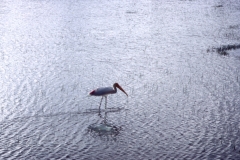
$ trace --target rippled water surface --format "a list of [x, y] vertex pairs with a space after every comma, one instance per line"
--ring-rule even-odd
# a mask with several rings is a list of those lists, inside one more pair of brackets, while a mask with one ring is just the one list
[[[1, 0], [0, 5], [0, 138], [0, 159], [240, 159], [240, 57], [240, 1], [236, 0], [227, 1], [215, 0], [168, 0], [117, 1], [97, 0], [88, 1], [80, 0]], [[90, 91], [98, 87], [110, 86], [117, 81], [129, 95], [128, 97], [121, 92], [108, 96], [107, 110], [104, 109], [104, 100], [99, 115], [98, 108], [101, 97], [87, 97]]]

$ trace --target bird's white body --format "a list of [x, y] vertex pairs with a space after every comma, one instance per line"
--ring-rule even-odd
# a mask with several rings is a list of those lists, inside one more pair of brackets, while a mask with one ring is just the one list
[[114, 94], [115, 92], [113, 87], [99, 87], [101, 88], [96, 88], [98, 89], [94, 90], [94, 92], [93, 96], [105, 96], [109, 94]]

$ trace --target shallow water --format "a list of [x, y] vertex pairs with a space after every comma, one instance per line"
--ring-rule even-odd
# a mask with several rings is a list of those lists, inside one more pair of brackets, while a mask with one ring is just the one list
[[[177, 159], [240, 159], [240, 127], [239, 123], [240, 113], [240, 49], [228, 49], [226, 56], [215, 51], [222, 46], [240, 45], [240, 2], [236, 0], [228, 1], [217, 1], [199, 0], [189, 1], [185, 0], [171, 1], [120, 1], [34, 0], [2, 0], [0, 4], [0, 103], [0, 156], [4, 159]], [[104, 109], [104, 101], [99, 115], [98, 108], [101, 97], [88, 97], [87, 94], [96, 87], [111, 86], [114, 82], [118, 82], [128, 94], [128, 98], [122, 91], [108, 97], [107, 110]]]

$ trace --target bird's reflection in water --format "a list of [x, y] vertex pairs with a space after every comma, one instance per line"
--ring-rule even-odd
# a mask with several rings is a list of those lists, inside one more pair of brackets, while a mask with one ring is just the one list
[[107, 118], [107, 114], [111, 112], [115, 112], [120, 111], [118, 108], [117, 110], [105, 111], [104, 113], [104, 117], [100, 110], [99, 111], [99, 117], [103, 120], [99, 123], [96, 123], [92, 124], [88, 127], [89, 131], [94, 135], [103, 136], [117, 136], [120, 132], [122, 128], [121, 126], [114, 125], [113, 123], [109, 122]]

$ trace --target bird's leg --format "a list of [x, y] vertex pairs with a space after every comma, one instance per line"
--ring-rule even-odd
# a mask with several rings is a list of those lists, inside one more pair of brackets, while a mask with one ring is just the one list
[[105, 96], [105, 110], [107, 106], [107, 96]]
[[107, 114], [107, 112], [105, 112], [104, 121], [103, 121], [106, 125], [107, 122], [107, 118], [106, 120]]
[[103, 96], [102, 96], [99, 107], [99, 112], [100, 110], [101, 105], [103, 97]]

